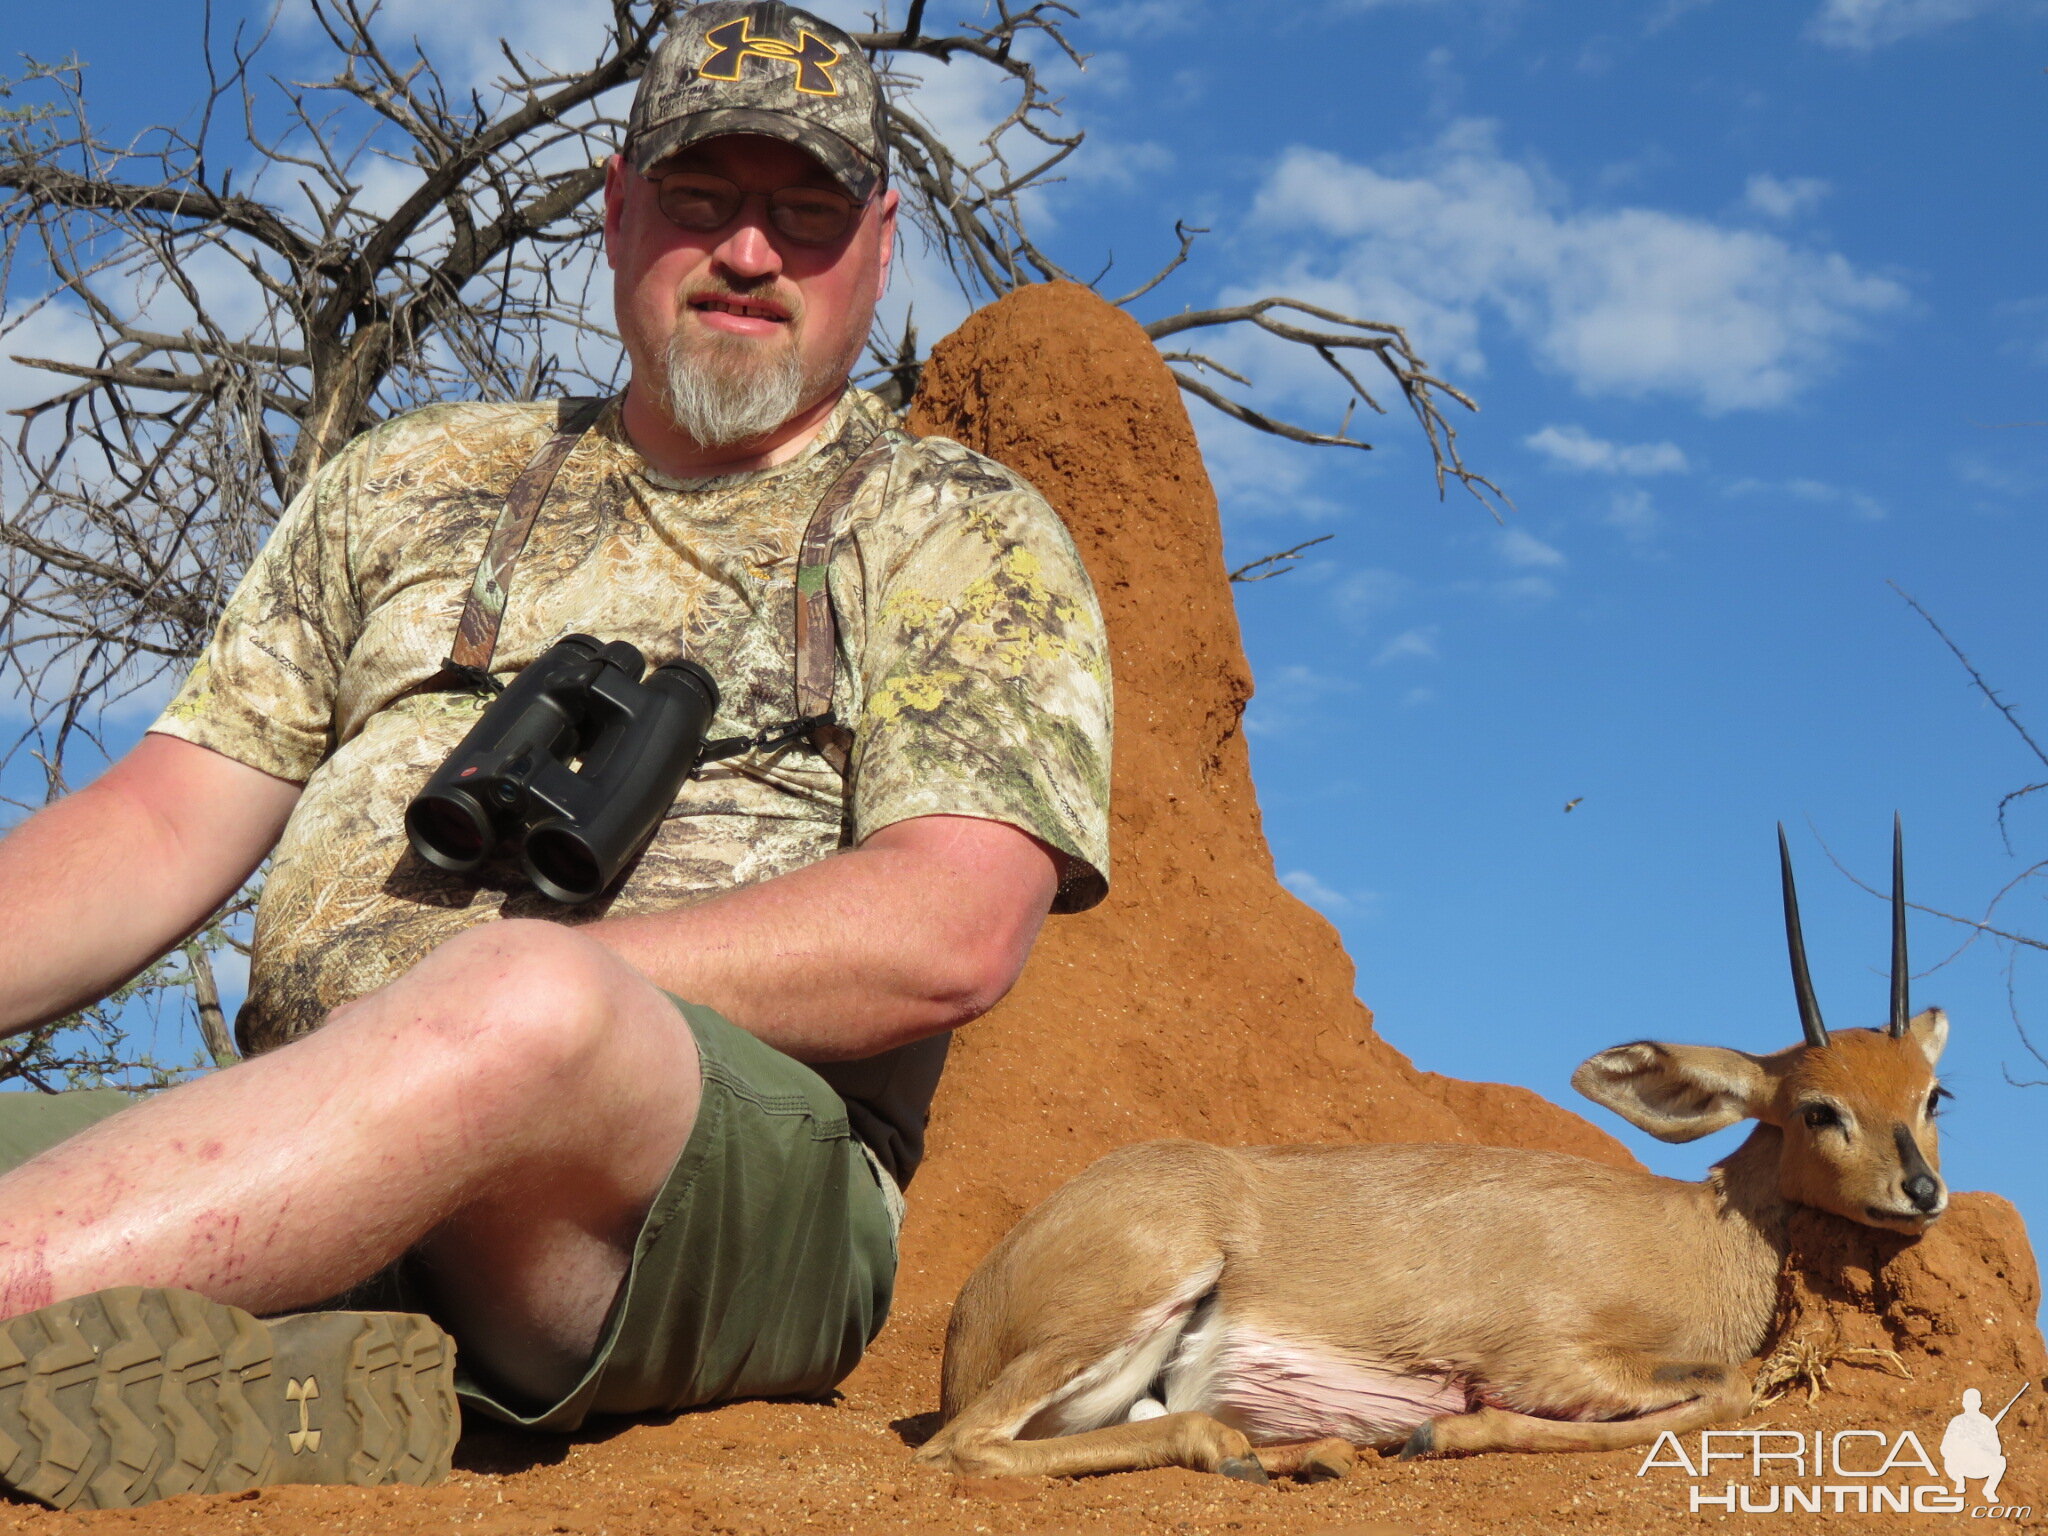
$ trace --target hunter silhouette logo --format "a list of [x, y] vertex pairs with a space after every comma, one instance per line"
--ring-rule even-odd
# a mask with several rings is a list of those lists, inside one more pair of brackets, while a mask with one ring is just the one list
[[799, 28], [797, 45], [772, 37], [757, 37], [751, 34], [751, 17], [742, 17], [714, 28], [704, 35], [712, 50], [698, 70], [702, 78], [735, 82], [741, 78], [745, 60], [750, 56], [793, 62], [796, 66], [795, 89], [800, 93], [828, 96], [840, 94], [829, 71], [840, 60], [840, 53], [813, 33]]
[[[1978, 1520], [2032, 1520], [2033, 1506], [1998, 1502], [2008, 1463], [1998, 1427], [2032, 1384], [2025, 1382], [1995, 1415], [1984, 1412], [1981, 1392], [1973, 1387], [1962, 1392], [1961, 1411], [1949, 1419], [1938, 1446], [1941, 1468], [1914, 1429], [1845, 1428], [1833, 1432], [1780, 1429], [1698, 1431], [1697, 1455], [1675, 1431], [1663, 1431], [1635, 1473], [1638, 1478], [1655, 1469], [1675, 1469], [1693, 1480], [1687, 1491], [1688, 1513], [1747, 1514], [1942, 1513]], [[1982, 1482], [1982, 1501], [1968, 1498], [1967, 1483]]]

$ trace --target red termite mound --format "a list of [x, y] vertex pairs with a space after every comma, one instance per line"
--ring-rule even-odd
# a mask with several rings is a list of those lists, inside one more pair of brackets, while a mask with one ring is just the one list
[[[1178, 1134], [1226, 1144], [1290, 1141], [1466, 1140], [1562, 1150], [1617, 1164], [1632, 1160], [1613, 1138], [1524, 1088], [1465, 1082], [1421, 1071], [1379, 1037], [1353, 991], [1354, 969], [1332, 927], [1278, 884], [1253, 794], [1240, 718], [1251, 691], [1222, 554], [1217, 505], [1177, 388], [1155, 349], [1131, 318], [1078, 285], [1029, 286], [976, 314], [932, 353], [910, 418], [915, 431], [953, 437], [1024, 473], [1063, 514], [1098, 586], [1113, 648], [1117, 700], [1111, 897], [1092, 913], [1051, 920], [1014, 995], [957, 1039], [905, 1230], [905, 1308], [948, 1300], [975, 1262], [1022, 1213], [1100, 1154], [1131, 1141]], [[1795, 1223], [1798, 1254], [1788, 1266], [1778, 1333], [1812, 1362], [1881, 1363], [1871, 1348], [1894, 1350], [1924, 1391], [1950, 1391], [1958, 1370], [2016, 1383], [2048, 1370], [2034, 1316], [2039, 1286], [2019, 1216], [1998, 1196], [1968, 1195], [1918, 1244], [1814, 1214]], [[1920, 1394], [1884, 1371], [1835, 1368], [1831, 1385], [1889, 1399]]]
[[1252, 690], [1223, 559], [1217, 504], [1176, 385], [1140, 326], [1085, 288], [1057, 283], [1027, 288], [976, 314], [932, 353], [910, 419], [914, 431], [956, 438], [1026, 475], [1065, 517], [1100, 593], [1112, 645], [1116, 695], [1111, 896], [1091, 913], [1050, 920], [1019, 987], [1001, 1007], [957, 1037], [906, 1233], [905, 1300], [949, 1297], [974, 1263], [1024, 1211], [1103, 1152], [1136, 1140], [1181, 1135], [1225, 1144], [1351, 1140], [1467, 1140], [1565, 1150], [1620, 1164], [1631, 1158], [1612, 1138], [1523, 1088], [1460, 1082], [1421, 1071], [1379, 1037], [1353, 992], [1354, 969], [1332, 927], [1279, 884], [1261, 828], [1240, 720]]
[[1947, 1214], [1924, 1236], [1914, 1241], [1809, 1210], [1796, 1211], [1790, 1223], [1791, 1251], [1781, 1273], [1779, 1307], [1774, 1329], [1774, 1359], [1796, 1368], [1808, 1360], [1824, 1367], [1829, 1407], [1952, 1413], [1963, 1388], [1977, 1387], [1991, 1414], [2026, 1381], [2036, 1384], [2006, 1420], [2007, 1431], [2025, 1429], [2034, 1440], [2047, 1418], [2048, 1357], [2036, 1319], [2040, 1296], [2038, 1273], [2022, 1220], [2010, 1203], [1991, 1193], [1955, 1195]]

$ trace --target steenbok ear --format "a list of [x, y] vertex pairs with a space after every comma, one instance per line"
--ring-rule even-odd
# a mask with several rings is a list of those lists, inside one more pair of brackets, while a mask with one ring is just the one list
[[1940, 1007], [1929, 1007], [1913, 1017], [1906, 1026], [1905, 1037], [1917, 1044], [1925, 1054], [1930, 1067], [1937, 1066], [1947, 1041], [1949, 1028], [1945, 1013]]
[[1756, 1114], [1768, 1104], [1771, 1081], [1756, 1058], [1732, 1049], [1639, 1041], [1614, 1047], [1589, 1058], [1576, 1069], [1571, 1082], [1580, 1093], [1617, 1113], [1650, 1134], [1670, 1143], [1688, 1142]]

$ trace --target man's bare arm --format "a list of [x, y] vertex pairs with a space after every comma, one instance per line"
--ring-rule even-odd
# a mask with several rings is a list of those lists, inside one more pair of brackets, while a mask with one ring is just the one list
[[1057, 890], [1057, 857], [1035, 839], [1004, 823], [959, 816], [928, 816], [896, 824], [871, 835], [859, 848], [679, 911], [606, 920], [581, 930], [612, 948], [661, 987], [716, 1009], [787, 1054], [813, 1061], [859, 1058], [965, 1023], [998, 1002], [1020, 971]]
[[198, 926], [237, 889], [274, 845], [302, 787], [177, 738], [151, 733], [93, 783], [41, 810], [0, 842], [0, 888], [8, 908], [0, 930], [0, 1034], [12, 1033], [82, 1007], [116, 988]]

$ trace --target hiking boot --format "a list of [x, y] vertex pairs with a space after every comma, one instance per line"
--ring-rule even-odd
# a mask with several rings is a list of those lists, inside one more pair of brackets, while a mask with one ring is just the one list
[[127, 1508], [181, 1493], [221, 1493], [281, 1483], [426, 1485], [445, 1477], [459, 1430], [452, 1340], [427, 1317], [395, 1312], [314, 1312], [264, 1320], [184, 1290], [122, 1286], [63, 1301], [0, 1324], [0, 1486], [61, 1509]]

